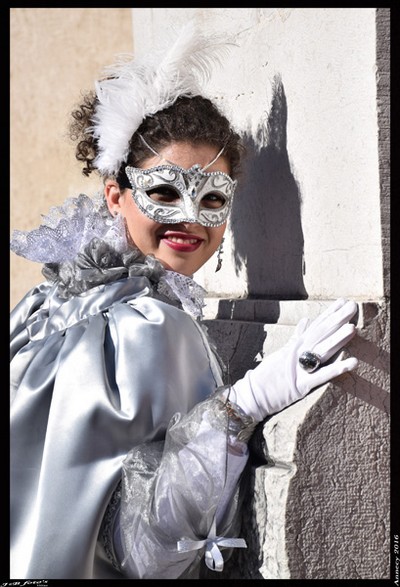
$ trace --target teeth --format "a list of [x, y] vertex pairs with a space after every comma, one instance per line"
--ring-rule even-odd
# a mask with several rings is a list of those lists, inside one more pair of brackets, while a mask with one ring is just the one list
[[169, 236], [167, 237], [170, 241], [182, 244], [194, 244], [198, 242], [198, 239], [185, 239], [173, 236]]

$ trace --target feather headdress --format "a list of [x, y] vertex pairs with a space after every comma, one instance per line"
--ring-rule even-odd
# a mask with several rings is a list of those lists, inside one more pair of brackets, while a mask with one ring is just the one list
[[96, 109], [90, 131], [98, 141], [99, 153], [94, 162], [97, 169], [104, 174], [114, 174], [127, 159], [130, 139], [145, 117], [165, 108], [173, 104], [179, 96], [202, 94], [203, 85], [209, 80], [213, 66], [220, 63], [232, 43], [218, 36], [205, 36], [198, 29], [192, 20], [184, 27], [176, 40], [168, 50], [155, 51], [139, 58], [126, 60], [122, 56], [114, 65], [107, 67], [104, 71], [105, 78], [95, 83], [96, 92], [99, 103]]

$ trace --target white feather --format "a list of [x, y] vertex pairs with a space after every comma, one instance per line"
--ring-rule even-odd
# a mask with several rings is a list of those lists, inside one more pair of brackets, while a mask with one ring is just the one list
[[184, 28], [168, 51], [161, 50], [133, 60], [132, 55], [121, 55], [114, 65], [108, 66], [104, 71], [104, 79], [95, 83], [95, 88], [99, 102], [93, 120], [93, 125], [89, 130], [98, 140], [99, 153], [94, 163], [98, 170], [105, 174], [114, 174], [127, 159], [130, 139], [145, 117], [172, 105], [180, 95], [195, 95], [202, 94], [204, 84], [208, 82], [214, 65], [221, 65], [223, 58], [233, 43], [216, 35], [207, 37], [200, 32], [195, 23], [191, 20]]

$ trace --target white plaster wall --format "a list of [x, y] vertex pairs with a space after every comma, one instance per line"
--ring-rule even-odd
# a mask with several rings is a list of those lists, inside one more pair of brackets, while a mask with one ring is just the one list
[[[148, 50], [156, 39], [171, 38], [171, 27], [178, 31], [191, 15], [198, 20], [205, 31], [231, 33], [238, 46], [234, 48], [223, 69], [216, 72], [206, 91], [217, 99], [239, 130], [250, 132], [255, 140], [257, 128], [267, 118], [271, 103], [273, 78], [280, 74], [287, 101], [287, 150], [292, 172], [297, 182], [302, 201], [301, 220], [304, 237], [304, 286], [310, 298], [327, 299], [343, 296], [366, 300], [383, 296], [377, 136], [375, 41], [375, 8], [369, 8], [142, 8], [134, 8], [133, 15], [135, 49], [138, 53]], [[216, 260], [212, 259], [195, 277], [216, 297], [238, 297], [247, 295], [247, 276], [245, 264], [237, 272], [233, 258], [233, 243], [228, 233], [225, 245], [224, 265], [219, 274], [214, 273]], [[259, 185], [256, 189], [265, 189], [268, 198], [268, 186]], [[285, 290], [278, 293], [285, 298]]]

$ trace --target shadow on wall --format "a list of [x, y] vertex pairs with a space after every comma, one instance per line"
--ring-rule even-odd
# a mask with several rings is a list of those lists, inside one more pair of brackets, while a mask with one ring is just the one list
[[237, 272], [245, 265], [247, 271], [248, 291], [248, 298], [257, 298], [283, 300], [294, 299], [306, 299], [308, 295], [303, 284], [303, 257], [304, 241], [301, 223], [301, 198], [298, 186], [291, 170], [287, 149], [287, 104], [283, 85], [279, 76], [275, 76], [273, 87], [273, 97], [267, 122], [261, 122], [257, 130], [256, 139], [246, 134], [245, 141], [248, 154], [244, 167], [242, 186], [233, 202], [231, 223], [234, 246], [234, 255]]
[[225, 383], [232, 383], [243, 377], [248, 370], [255, 368], [258, 364], [257, 355], [263, 347], [266, 334], [263, 323], [239, 320], [219, 319], [203, 320], [203, 325], [207, 327], [208, 334], [213, 341], [218, 351], [218, 353], [227, 371]]

